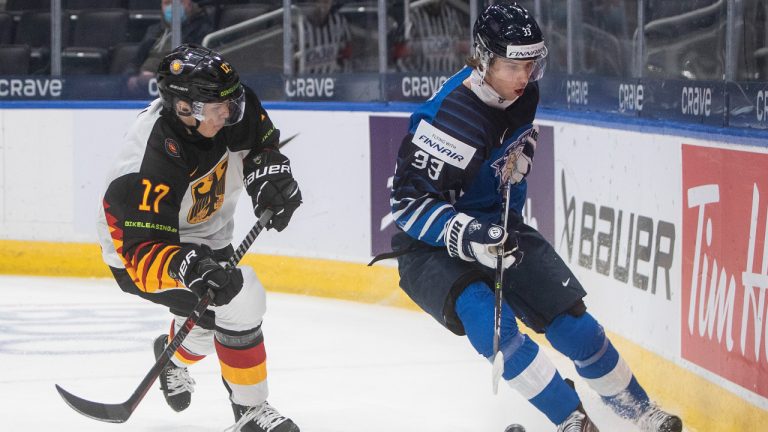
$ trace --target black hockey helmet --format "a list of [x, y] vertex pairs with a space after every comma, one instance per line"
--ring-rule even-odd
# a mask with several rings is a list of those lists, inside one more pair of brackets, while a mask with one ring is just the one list
[[204, 120], [203, 105], [228, 102], [235, 104], [230, 107], [231, 115], [227, 124], [234, 124], [242, 118], [244, 107], [244, 91], [237, 73], [232, 65], [222, 58], [220, 54], [212, 50], [193, 44], [182, 44], [164, 57], [159, 66], [157, 80], [159, 92], [165, 107], [169, 109], [173, 109], [175, 102], [180, 99], [188, 102], [193, 108], [193, 112], [185, 115], [193, 114], [200, 121]]
[[544, 60], [548, 53], [539, 25], [526, 9], [514, 2], [502, 1], [488, 7], [478, 18], [473, 27], [473, 36], [475, 53], [486, 71], [492, 58], [515, 60], [534, 60], [536, 63], [530, 80], [538, 80], [543, 74], [545, 65]]

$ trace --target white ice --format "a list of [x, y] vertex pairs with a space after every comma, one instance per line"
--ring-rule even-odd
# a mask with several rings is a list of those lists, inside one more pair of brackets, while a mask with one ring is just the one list
[[[502, 432], [509, 423], [522, 423], [529, 432], [555, 431], [556, 427], [504, 383], [495, 397], [491, 391], [491, 364], [474, 352], [466, 338], [454, 336], [423, 313], [344, 301], [268, 292], [268, 311], [263, 325], [267, 353], [271, 404], [295, 421], [305, 432]], [[84, 417], [67, 407], [54, 388], [54, 383], [85, 399], [108, 403], [125, 402], [154, 363], [151, 341], [170, 326], [165, 308], [122, 292], [111, 279], [73, 279], [0, 276], [0, 430], [5, 431], [221, 431], [234, 422], [214, 354], [192, 367], [191, 372], [197, 383], [190, 408], [177, 414], [166, 405], [156, 384], [125, 424], [107, 424]], [[635, 432], [632, 426], [614, 416], [582, 382], [575, 380], [585, 406], [603, 432]], [[565, 376], [577, 377], [569, 361], [547, 348], [547, 352]]]

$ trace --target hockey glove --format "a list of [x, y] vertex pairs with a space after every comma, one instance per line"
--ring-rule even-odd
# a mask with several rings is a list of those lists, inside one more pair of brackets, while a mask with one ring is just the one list
[[512, 149], [505, 164], [502, 181], [508, 181], [513, 184], [518, 184], [530, 173], [532, 166], [534, 154], [536, 149], [539, 129], [535, 124], [532, 128], [525, 132], [518, 138], [517, 142], [511, 144]]
[[499, 248], [503, 245], [504, 249], [504, 255], [502, 263], [504, 269], [510, 268], [515, 264], [518, 255], [516, 253], [518, 249], [516, 231], [509, 235], [503, 227], [489, 223], [483, 223], [465, 213], [459, 213], [448, 221], [446, 228], [445, 241], [449, 255], [467, 261], [476, 261], [490, 268], [495, 268]]
[[247, 158], [244, 162], [244, 180], [247, 192], [251, 196], [255, 214], [259, 218], [264, 210], [269, 209], [273, 210], [273, 215], [266, 228], [281, 231], [287, 226], [295, 210], [302, 202], [301, 192], [291, 173], [290, 162], [288, 158], [275, 150], [265, 149], [252, 158]]
[[226, 305], [239, 293], [243, 285], [243, 277], [239, 269], [226, 269], [213, 259], [211, 249], [204, 245], [185, 245], [174, 255], [169, 265], [169, 275], [180, 282], [201, 298], [211, 288], [214, 294], [212, 304], [216, 306]]

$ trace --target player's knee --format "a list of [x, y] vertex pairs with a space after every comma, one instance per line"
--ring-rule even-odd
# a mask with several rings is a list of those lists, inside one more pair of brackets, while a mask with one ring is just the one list
[[580, 315], [575, 316], [570, 313], [564, 313], [555, 318], [546, 330], [546, 336], [554, 348], [567, 356], [571, 359], [576, 361], [583, 360], [592, 356], [602, 348], [605, 342], [606, 337], [603, 329], [595, 319], [588, 312], [584, 311]]
[[[461, 320], [471, 344], [482, 356], [489, 357], [493, 356], [493, 342], [495, 307], [495, 297], [493, 292], [485, 282], [473, 282], [461, 293], [456, 302], [456, 312]], [[507, 304], [503, 302], [502, 310], [500, 347], [508, 346], [519, 339], [520, 335], [513, 311]]]
[[457, 298], [455, 307], [460, 319], [462, 314], [466, 315], [467, 312], [486, 309], [489, 303], [492, 307], [495, 301], [493, 292], [489, 286], [484, 282], [480, 281], [476, 281], [468, 285]]
[[230, 303], [224, 306], [215, 308], [216, 326], [227, 329], [241, 331], [257, 327], [261, 322], [266, 310], [266, 294], [263, 286], [256, 276], [253, 270], [249, 267], [241, 267], [243, 278], [243, 287]]

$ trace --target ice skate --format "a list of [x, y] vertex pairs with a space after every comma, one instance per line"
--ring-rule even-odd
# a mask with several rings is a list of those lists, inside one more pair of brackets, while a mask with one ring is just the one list
[[586, 414], [580, 404], [580, 406], [575, 411], [568, 416], [565, 421], [558, 426], [557, 432], [599, 432], [598, 428], [594, 424]]
[[265, 401], [262, 405], [251, 407], [232, 404], [236, 422], [233, 426], [225, 430], [225, 432], [300, 432], [298, 426], [290, 419], [282, 415], [274, 408]]
[[[186, 367], [178, 367], [172, 362], [168, 362], [159, 375], [160, 387], [163, 392], [167, 404], [176, 412], [180, 412], [186, 409], [191, 404], [191, 394], [194, 390], [195, 381], [190, 376]], [[163, 352], [167, 345], [168, 335], [163, 334], [157, 337], [153, 345], [156, 360]]]
[[682, 432], [682, 421], [679, 417], [661, 410], [655, 405], [650, 405], [649, 407], [636, 421], [637, 426], [644, 432]]

